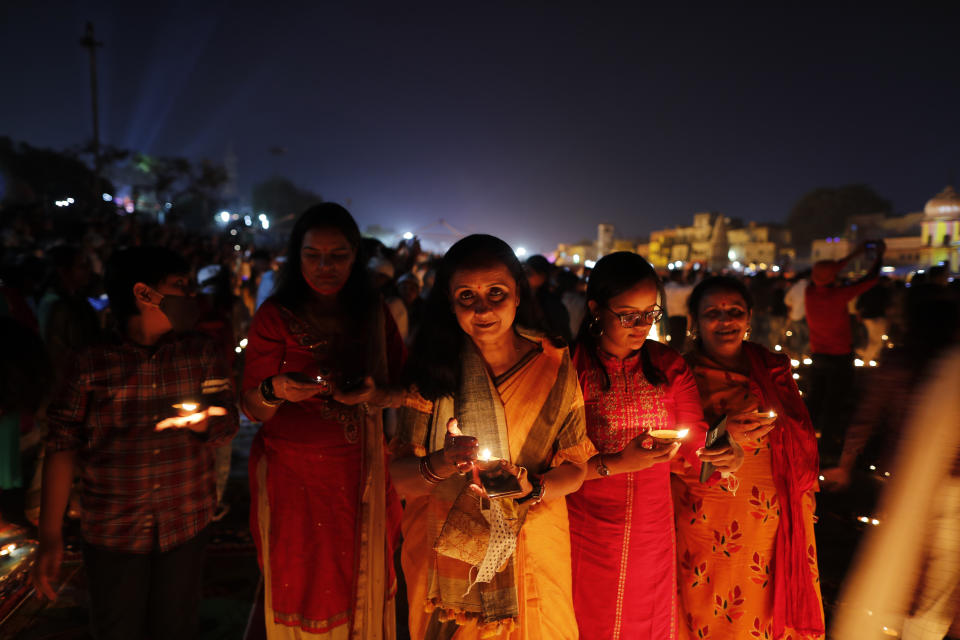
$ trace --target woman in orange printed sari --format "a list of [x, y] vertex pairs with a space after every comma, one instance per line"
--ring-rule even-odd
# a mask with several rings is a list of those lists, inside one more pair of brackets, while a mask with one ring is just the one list
[[813, 524], [818, 468], [817, 444], [810, 419], [793, 378], [789, 358], [747, 341], [752, 301], [743, 283], [728, 277], [712, 277], [698, 284], [688, 302], [696, 337], [692, 351], [686, 356], [698, 384], [706, 418], [712, 425], [726, 416], [728, 434], [746, 450], [743, 466], [735, 473], [740, 486], [731, 492], [734, 483], [713, 485], [674, 482], [678, 536], [681, 638], [695, 640], [803, 640], [823, 637], [824, 626]]
[[[582, 398], [567, 349], [519, 326], [532, 321], [530, 293], [522, 267], [510, 246], [493, 236], [474, 235], [457, 242], [443, 258], [408, 365], [417, 392], [409, 395], [401, 412], [390, 475], [407, 501], [403, 519], [402, 565], [408, 588], [410, 636], [419, 639], [508, 638], [514, 640], [558, 640], [578, 638], [571, 599], [569, 530], [564, 496], [580, 487], [586, 462], [595, 452], [585, 434]], [[501, 460], [501, 469], [518, 480], [519, 490], [513, 497], [490, 499], [471, 473], [479, 451]]]

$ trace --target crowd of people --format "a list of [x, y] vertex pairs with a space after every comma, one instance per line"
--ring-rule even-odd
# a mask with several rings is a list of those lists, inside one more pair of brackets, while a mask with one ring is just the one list
[[[894, 457], [911, 431], [914, 399], [958, 337], [958, 290], [942, 267], [905, 282], [880, 277], [884, 243], [868, 243], [857, 249], [873, 262], [855, 283], [840, 279], [851, 256], [791, 276], [709, 273], [699, 267], [660, 274], [638, 253], [604, 255], [587, 273], [561, 269], [540, 255], [521, 262], [508, 244], [492, 235], [467, 235], [440, 257], [423, 253], [415, 241], [392, 248], [363, 236], [349, 211], [326, 202], [299, 215], [283, 249], [245, 251], [228, 236], [203, 236], [129, 217], [87, 220], [78, 228], [19, 215], [4, 229], [0, 313], [4, 326], [1, 489], [26, 490], [25, 516], [37, 526], [39, 545], [33, 578], [40, 594], [55, 600], [65, 514], [79, 517], [95, 638], [186, 638], [195, 632], [204, 548], [218, 516], [239, 412], [260, 425], [249, 459], [251, 528], [264, 581], [263, 614], [266, 638], [432, 638], [817, 639], [827, 634], [814, 529], [817, 490], [848, 487], [854, 467], [871, 445]], [[946, 533], [916, 558], [925, 568], [903, 638], [944, 638], [960, 599], [960, 570]], [[923, 513], [933, 528], [952, 525], [959, 494], [952, 490]], [[931, 487], [955, 486], [960, 457], [950, 439]], [[23, 535], [27, 525], [7, 507], [0, 537]], [[796, 361], [810, 359], [810, 385], [803, 395], [797, 384]], [[880, 365], [855, 378], [857, 358]], [[42, 456], [24, 457], [42, 439]]]

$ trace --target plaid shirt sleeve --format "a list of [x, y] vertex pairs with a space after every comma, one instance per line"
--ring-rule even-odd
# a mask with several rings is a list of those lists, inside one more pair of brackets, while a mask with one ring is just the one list
[[88, 398], [87, 385], [90, 360], [85, 353], [69, 357], [67, 367], [47, 411], [48, 432], [45, 443], [47, 453], [80, 449], [84, 442], [84, 423], [86, 418]]

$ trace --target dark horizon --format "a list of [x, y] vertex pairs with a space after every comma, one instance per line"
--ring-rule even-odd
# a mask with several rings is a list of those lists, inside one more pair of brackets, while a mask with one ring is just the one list
[[595, 237], [597, 222], [613, 222], [620, 237], [640, 236], [664, 227], [689, 224], [695, 211], [711, 210], [747, 220], [782, 222], [795, 202], [814, 187], [865, 183], [890, 200], [896, 213], [916, 211], [958, 175], [955, 104], [960, 104], [960, 84], [955, 82], [957, 9], [791, 11], [781, 8], [672, 10], [667, 8], [529, 7], [311, 7], [277, 6], [235, 9], [222, 2], [206, 7], [184, 2], [144, 8], [103, 1], [74, 5], [41, 2], [0, 9], [0, 43], [9, 99], [0, 103], [0, 134], [38, 146], [64, 148], [90, 139], [88, 60], [78, 42], [89, 19], [105, 46], [98, 51], [102, 142], [154, 154], [222, 159], [231, 147], [238, 157], [241, 195], [267, 176], [282, 175], [328, 199], [346, 203], [361, 224], [413, 230], [443, 219], [465, 232], [489, 231], [532, 251], [551, 251], [557, 243]]

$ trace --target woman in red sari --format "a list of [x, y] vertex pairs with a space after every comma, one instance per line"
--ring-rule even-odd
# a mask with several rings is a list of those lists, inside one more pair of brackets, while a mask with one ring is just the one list
[[327, 202], [305, 211], [292, 230], [286, 266], [275, 294], [260, 307], [250, 328], [243, 382], [242, 408], [251, 419], [263, 422], [252, 448], [249, 466], [251, 486], [251, 524], [264, 576], [265, 621], [268, 639], [391, 639], [395, 634], [392, 552], [399, 520], [399, 504], [387, 478], [381, 408], [400, 405], [402, 393], [385, 389], [399, 375], [404, 347], [390, 315], [368, 283], [363, 259], [357, 257], [361, 235], [351, 215], [341, 206]]
[[[583, 488], [567, 497], [571, 532], [574, 604], [582, 639], [664, 640], [675, 637], [677, 624], [675, 528], [670, 481], [671, 470], [696, 477], [700, 464], [697, 451], [703, 446], [706, 430], [694, 377], [678, 352], [647, 338], [650, 327], [664, 312], [658, 304], [659, 280], [653, 268], [638, 254], [619, 252], [603, 257], [593, 269], [587, 291], [589, 312], [581, 329], [575, 361], [584, 395], [588, 435], [600, 453], [590, 460]], [[728, 447], [701, 454], [723, 470], [738, 466], [738, 450]], [[688, 435], [678, 443], [657, 445], [647, 432], [664, 429], [688, 429]]]
[[726, 487], [685, 483], [676, 490], [681, 618], [680, 638], [694, 640], [809, 640], [823, 637], [824, 626], [813, 524], [818, 471], [817, 443], [808, 413], [793, 379], [789, 356], [774, 353], [745, 339], [749, 330], [752, 302], [744, 283], [729, 277], [712, 277], [697, 285], [688, 302], [696, 338], [687, 358], [697, 382], [706, 418], [712, 423], [726, 416], [727, 434], [745, 450], [744, 464], [736, 473], [739, 486], [736, 492], [725, 491]]

